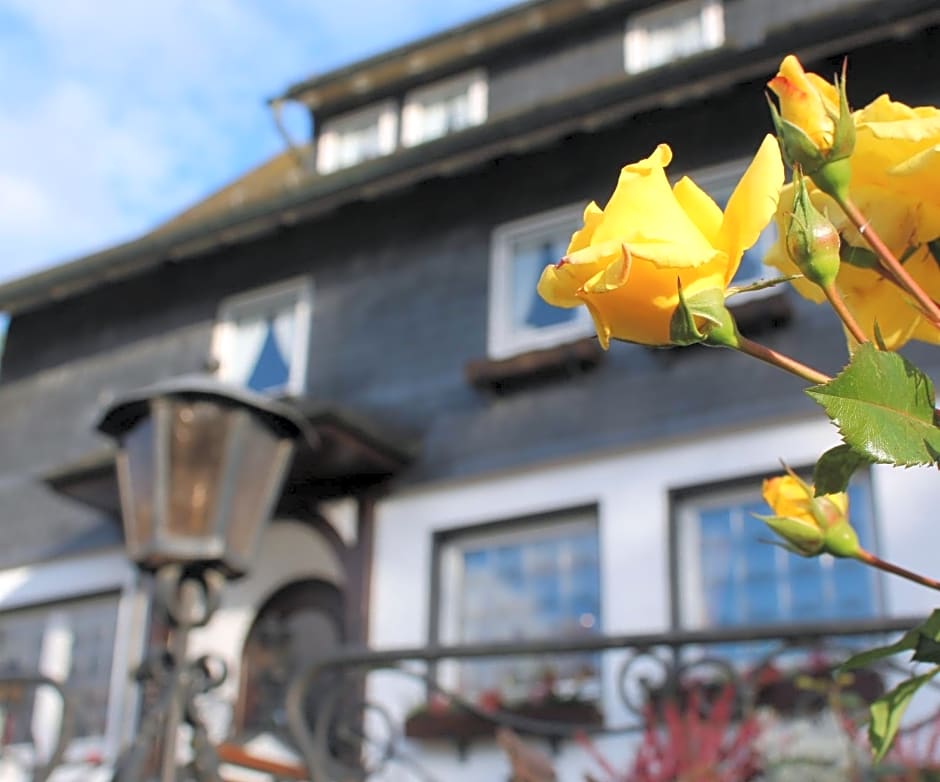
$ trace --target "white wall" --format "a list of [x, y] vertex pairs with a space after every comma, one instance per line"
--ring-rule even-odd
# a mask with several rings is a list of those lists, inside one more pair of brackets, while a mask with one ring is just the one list
[[[549, 465], [537, 469], [414, 490], [392, 496], [377, 505], [374, 567], [372, 579], [370, 643], [378, 648], [422, 646], [428, 639], [433, 534], [444, 530], [591, 504], [597, 504], [601, 550], [602, 627], [607, 634], [661, 632], [670, 628], [668, 555], [669, 491], [674, 489], [780, 470], [780, 458], [795, 466], [809, 465], [824, 451], [839, 442], [837, 432], [818, 415], [810, 420], [792, 420], [753, 430], [717, 433], [710, 437]], [[872, 488], [882, 553], [902, 565], [937, 575], [936, 550], [940, 537], [932, 517], [940, 499], [940, 481], [935, 470], [899, 470], [877, 466], [872, 472]], [[413, 743], [409, 748], [430, 762], [436, 777], [453, 782], [504, 778], [505, 762], [486, 746], [473, 746], [465, 764], [458, 761], [452, 745], [437, 752]], [[424, 700], [423, 687], [391, 675], [373, 676], [369, 693], [401, 717]], [[929, 591], [893, 578], [884, 578], [887, 611], [898, 616], [929, 612], [937, 600]], [[624, 717], [615, 693], [616, 654], [605, 655], [604, 713], [615, 724]], [[579, 778], [587, 766], [583, 755], [563, 752], [557, 763], [561, 779]], [[627, 755], [629, 747], [624, 738], [606, 742], [616, 754]]]

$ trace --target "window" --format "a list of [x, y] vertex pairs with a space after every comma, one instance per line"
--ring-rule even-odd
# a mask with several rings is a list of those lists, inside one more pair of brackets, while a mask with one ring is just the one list
[[[441, 587], [440, 634], [447, 643], [463, 643], [573, 637], [600, 632], [600, 586], [597, 524], [594, 510], [580, 510], [509, 524], [451, 534], [441, 540], [438, 563]], [[507, 658], [461, 663], [457, 674], [459, 692], [472, 699], [487, 691], [497, 690], [506, 701], [529, 697], [549, 673], [558, 694], [574, 695], [597, 683], [597, 667], [594, 655], [555, 656], [549, 663], [531, 658]]]
[[310, 280], [301, 278], [228, 299], [221, 305], [214, 340], [213, 352], [220, 379], [258, 392], [299, 394], [304, 391], [311, 315], [312, 286]]
[[484, 122], [487, 115], [487, 83], [485, 75], [481, 70], [469, 73], [415, 90], [407, 95], [402, 114], [402, 142], [404, 146], [414, 146]]
[[[679, 581], [679, 623], [686, 628], [721, 627], [870, 617], [878, 614], [880, 604], [875, 571], [856, 562], [827, 556], [802, 558], [768, 542], [774, 537], [753, 514], [769, 515], [770, 511], [759, 495], [756, 478], [747, 488], [697, 491], [678, 501], [676, 509], [677, 574]], [[863, 546], [872, 548], [874, 533], [868, 480], [854, 479], [849, 491], [851, 517]]]
[[500, 226], [493, 233], [491, 250], [488, 352], [491, 358], [500, 359], [531, 350], [551, 347], [583, 337], [594, 332], [589, 312], [583, 307], [564, 309], [554, 307], [543, 301], [536, 291], [537, 283], [544, 267], [561, 259], [567, 250], [572, 234], [581, 228], [583, 207], [579, 205], [563, 208]]
[[[777, 240], [776, 221], [771, 221], [761, 234], [756, 243], [744, 253], [739, 267], [731, 283], [732, 286], [744, 287], [760, 280], [769, 280], [780, 276], [780, 271], [764, 265], [763, 258]], [[738, 181], [743, 174], [749, 161], [741, 160], [722, 164], [692, 173], [688, 175], [724, 209]], [[741, 301], [778, 294], [782, 288], [775, 286], [749, 292], [730, 298], [727, 304], [732, 305]]]
[[388, 101], [325, 121], [317, 142], [317, 172], [327, 174], [394, 151], [397, 137], [397, 108], [394, 101]]
[[[119, 593], [110, 593], [53, 604], [19, 609], [0, 614], [0, 673], [34, 673], [41, 670], [47, 675], [63, 678], [77, 713], [74, 737], [104, 736], [106, 730], [108, 704], [118, 612]], [[37, 693], [27, 699], [3, 719], [6, 740], [11, 743], [30, 742], [35, 726], [56, 721], [58, 716], [47, 713], [51, 705]]]
[[627, 23], [624, 47], [626, 71], [631, 74], [645, 71], [724, 45], [724, 14], [721, 0], [682, 0], [684, 1], [659, 5], [631, 16]]

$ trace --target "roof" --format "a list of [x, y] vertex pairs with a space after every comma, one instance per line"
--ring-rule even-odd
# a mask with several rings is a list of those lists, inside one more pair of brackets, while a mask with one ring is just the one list
[[310, 175], [306, 162], [312, 150], [310, 144], [289, 149], [271, 158], [229, 184], [165, 222], [149, 233], [153, 236], [170, 235], [188, 226], [205, 222], [245, 205], [275, 198], [279, 195], [289, 193]]
[[[505, 116], [419, 146], [404, 149], [325, 176], [315, 174], [302, 161], [304, 151], [284, 152], [159, 228], [139, 238], [23, 278], [0, 285], [0, 310], [13, 314], [70, 297], [117, 279], [127, 278], [164, 262], [178, 262], [290, 228], [298, 222], [322, 216], [350, 202], [373, 200], [434, 177], [451, 177], [502, 155], [522, 153], [552, 144], [568, 135], [594, 131], [640, 113], [693, 101], [774, 71], [783, 55], [795, 51], [806, 61], [829, 56], [886, 39], [901, 38], [940, 22], [936, 0], [893, 0], [889, 3], [872, 3], [855, 10], [852, 15], [835, 14], [824, 22], [789, 28], [752, 49], [723, 48], [593, 90], [536, 106], [522, 114]], [[520, 8], [551, 8], [579, 0], [543, 0]], [[475, 27], [461, 28], [466, 36]]]
[[576, 22], [582, 23], [590, 16], [619, 6], [640, 5], [641, 0], [529, 0], [517, 5], [365, 59], [294, 84], [281, 96], [271, 101], [298, 100], [315, 109], [353, 97], [363, 100], [368, 96], [420, 74], [425, 74], [446, 68], [456, 70], [463, 60], [480, 59], [495, 50]]

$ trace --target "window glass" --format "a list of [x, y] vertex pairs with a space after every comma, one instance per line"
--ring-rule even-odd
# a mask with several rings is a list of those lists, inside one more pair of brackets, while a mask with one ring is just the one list
[[581, 207], [570, 207], [501, 226], [494, 232], [491, 262], [489, 352], [493, 358], [503, 358], [529, 350], [550, 347], [594, 333], [588, 309], [582, 307], [563, 309], [549, 305], [539, 296], [536, 289], [539, 278], [545, 266], [559, 261], [566, 253], [572, 234], [581, 227]]
[[[101, 736], [105, 734], [112, 659], [114, 651], [119, 594], [113, 593], [0, 613], [0, 673], [36, 673], [41, 669], [47, 675], [62, 676], [76, 712], [75, 737]], [[41, 701], [33, 691], [28, 691], [21, 702], [8, 703], [9, 709], [2, 717], [5, 741], [9, 743], [31, 742], [36, 720], [43, 721]]]
[[243, 295], [223, 303], [220, 312], [215, 349], [220, 379], [258, 392], [271, 393], [298, 393], [303, 390], [310, 321], [310, 285], [305, 281], [296, 281], [287, 284]]
[[402, 141], [407, 146], [423, 143], [483, 122], [487, 115], [487, 84], [485, 75], [480, 70], [417, 89], [407, 95], [403, 109], [402, 130]]
[[322, 174], [328, 174], [392, 152], [396, 147], [398, 126], [397, 107], [395, 101], [386, 101], [326, 121], [317, 138], [317, 171]]
[[720, 0], [685, 0], [684, 2], [664, 3], [631, 16], [628, 20], [624, 46], [626, 70], [630, 73], [638, 73], [721, 46], [724, 42], [724, 24], [723, 7]]
[[[773, 536], [754, 514], [767, 515], [771, 512], [759, 495], [759, 482], [755, 480], [755, 488], [736, 492], [710, 491], [682, 501], [678, 509], [680, 558], [678, 578], [682, 597], [681, 620], [688, 627], [723, 627], [871, 617], [879, 612], [876, 573], [856, 562], [827, 556], [803, 558], [771, 543]], [[866, 479], [858, 479], [849, 488], [851, 518], [863, 547], [872, 548], [874, 535], [868, 485]]]
[[[542, 521], [502, 527], [494, 531], [461, 533], [445, 541], [441, 555], [443, 594], [441, 625], [450, 628], [450, 642], [467, 643], [577, 637], [600, 632], [600, 584], [597, 528], [593, 512], [577, 512]], [[459, 689], [467, 697], [474, 698], [487, 691], [496, 690], [507, 700], [522, 699], [534, 693], [549, 671], [555, 687], [574, 695], [597, 682], [595, 655], [555, 656], [551, 661], [535, 659], [498, 659], [460, 664]]]

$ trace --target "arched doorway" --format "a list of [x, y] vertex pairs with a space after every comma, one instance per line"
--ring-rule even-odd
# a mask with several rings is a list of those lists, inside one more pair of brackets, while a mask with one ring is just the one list
[[[293, 676], [317, 657], [328, 654], [344, 642], [342, 593], [334, 584], [316, 579], [306, 579], [291, 582], [277, 589], [260, 607], [246, 637], [241, 660], [241, 677], [236, 715], [236, 732], [246, 739], [263, 733], [272, 734], [283, 740], [291, 741], [285, 707], [287, 689]], [[308, 721], [312, 725], [322, 687], [312, 686], [308, 694]]]

